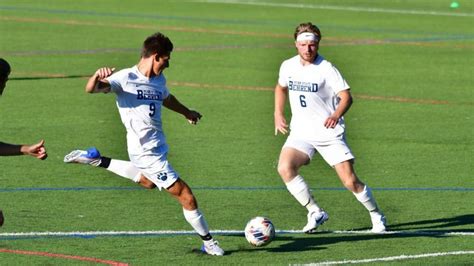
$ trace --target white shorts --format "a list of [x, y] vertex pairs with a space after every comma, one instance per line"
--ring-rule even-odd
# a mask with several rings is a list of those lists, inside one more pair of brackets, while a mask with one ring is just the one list
[[126, 123], [127, 133], [127, 146], [130, 160], [140, 171], [144, 176], [155, 184], [160, 190], [163, 188], [167, 189], [178, 180], [179, 176], [177, 172], [171, 166], [167, 159], [168, 147], [166, 143], [165, 135], [161, 131], [157, 131], [153, 126], [138, 120], [130, 120], [128, 125]]
[[293, 148], [307, 154], [311, 160], [316, 151], [320, 154], [327, 163], [332, 167], [337, 164], [346, 161], [355, 159], [349, 147], [345, 141], [345, 139], [336, 140], [331, 142], [327, 144], [321, 144], [320, 142], [310, 141], [299, 138], [295, 138], [290, 135], [283, 146], [283, 148], [288, 147]]
[[151, 181], [161, 190], [162, 188], [167, 189], [179, 179], [179, 175], [173, 168], [167, 159], [167, 153], [162, 153], [160, 154], [143, 154], [135, 155], [129, 154], [130, 159], [133, 164], [138, 168], [143, 175]]

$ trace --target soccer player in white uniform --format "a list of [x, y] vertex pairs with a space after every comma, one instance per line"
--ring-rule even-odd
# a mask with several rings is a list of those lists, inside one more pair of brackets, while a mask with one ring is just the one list
[[[318, 152], [327, 163], [334, 168], [344, 186], [353, 193], [356, 198], [369, 211], [372, 223], [372, 232], [377, 233], [386, 231], [386, 222], [385, 217], [378, 207], [369, 187], [358, 178], [353, 168], [354, 157], [345, 140], [345, 129], [343, 116], [353, 104], [349, 86], [340, 73], [331, 63], [318, 54], [319, 43], [321, 39], [321, 34], [318, 27], [309, 22], [300, 24], [294, 32], [295, 44], [298, 54], [282, 63], [280, 69], [278, 82], [275, 89], [275, 108], [274, 112], [275, 134], [279, 132], [283, 134], [290, 133], [281, 151], [278, 166], [278, 171], [286, 186], [289, 191], [301, 205], [306, 207], [308, 211], [308, 221], [302, 230], [306, 233], [312, 233], [316, 231], [317, 227], [327, 221], [329, 216], [315, 201], [306, 182], [298, 172], [301, 167], [309, 163], [315, 152]], [[289, 99], [292, 115], [289, 132], [284, 113], [284, 108], [287, 97]]]
[[[29, 145], [13, 144], [5, 143], [0, 141], [0, 156], [29, 155], [39, 159], [43, 160], [47, 158], [47, 154], [46, 150], [44, 146], [44, 140], [42, 140], [35, 144]], [[0, 96], [2, 95], [7, 83], [9, 75], [11, 71], [11, 67], [8, 62], [4, 59], [0, 57]], [[0, 210], [0, 226], [4, 225], [4, 216], [2, 210]]]
[[82, 163], [105, 168], [121, 176], [132, 180], [147, 188], [163, 188], [176, 198], [182, 206], [185, 219], [201, 237], [203, 241], [202, 251], [208, 254], [222, 256], [224, 252], [210, 234], [206, 220], [198, 208], [197, 202], [190, 188], [179, 176], [169, 163], [167, 157], [168, 148], [162, 128], [161, 109], [164, 106], [183, 115], [192, 124], [196, 124], [201, 117], [200, 113], [189, 109], [178, 101], [168, 90], [163, 72], [168, 66], [173, 45], [169, 38], [159, 32], [150, 36], [144, 41], [141, 58], [137, 65], [114, 73], [115, 69], [106, 67], [98, 69], [86, 84], [86, 93], [105, 93], [112, 92], [116, 94], [116, 103], [123, 123], [127, 132], [127, 144], [130, 161], [123, 161], [101, 156], [98, 150], [93, 148], [86, 151], [76, 150], [65, 156], [64, 162]]

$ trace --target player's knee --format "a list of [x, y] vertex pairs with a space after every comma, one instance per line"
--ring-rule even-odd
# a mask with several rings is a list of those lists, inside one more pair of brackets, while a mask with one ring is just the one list
[[279, 174], [282, 178], [288, 178], [292, 177], [294, 170], [291, 166], [290, 164], [286, 163], [281, 163], [281, 161], [278, 165], [277, 170]]
[[146, 178], [142, 177], [139, 183], [142, 187], [143, 187], [147, 189], [152, 189], [156, 188], [156, 185], [151, 181]]
[[182, 205], [185, 209], [197, 209], [197, 203], [195, 198], [193, 195], [193, 194], [188, 193], [186, 194], [185, 194], [180, 197], [180, 201]]
[[156, 188], [156, 185], [154, 183], [150, 183], [150, 184], [143, 185], [143, 187], [145, 187], [147, 189], [152, 189]]
[[343, 179], [343, 184], [346, 188], [352, 192], [357, 193], [362, 189], [363, 191], [363, 185], [362, 187], [360, 181], [352, 179], [345, 179], [344, 181]]

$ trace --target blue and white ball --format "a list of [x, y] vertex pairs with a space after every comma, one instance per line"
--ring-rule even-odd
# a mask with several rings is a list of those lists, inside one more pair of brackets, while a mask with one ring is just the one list
[[268, 218], [264, 217], [253, 217], [247, 224], [245, 228], [245, 236], [247, 240], [251, 245], [259, 247], [264, 246], [270, 243], [274, 239], [275, 235], [275, 228], [272, 222]]

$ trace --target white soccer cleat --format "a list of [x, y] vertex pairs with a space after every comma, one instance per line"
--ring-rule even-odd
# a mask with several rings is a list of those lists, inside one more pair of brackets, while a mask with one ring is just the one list
[[372, 227], [371, 232], [374, 233], [381, 233], [386, 232], [386, 218], [382, 213], [378, 212], [370, 212], [371, 221], [373, 226]]
[[218, 256], [222, 256], [224, 255], [224, 251], [219, 245], [218, 241], [212, 239], [208, 241], [203, 241], [203, 244], [200, 250], [207, 254], [212, 255]]
[[64, 162], [67, 163], [76, 163], [87, 164], [95, 166], [99, 165], [101, 161], [101, 156], [99, 151], [94, 147], [92, 147], [85, 151], [83, 150], [76, 150], [72, 151], [64, 157]]
[[324, 211], [320, 211], [322, 212], [312, 212], [308, 213], [307, 218], [308, 216], [308, 223], [304, 226], [303, 231], [305, 233], [310, 234], [315, 233], [317, 228], [330, 218], [329, 217], [328, 214]]

